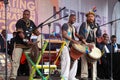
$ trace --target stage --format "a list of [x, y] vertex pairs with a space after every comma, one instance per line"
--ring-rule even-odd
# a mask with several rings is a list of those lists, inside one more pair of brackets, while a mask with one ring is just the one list
[[[30, 76], [18, 76], [16, 80], [28, 80], [28, 77]], [[49, 80], [61, 80], [60, 77], [56, 76], [51, 76], [51, 79]], [[36, 80], [43, 80], [40, 78], [35, 78], [37, 79], [33, 79]], [[75, 77], [80, 80], [81, 80], [79, 76]], [[111, 80], [109, 79], [98, 79], [101, 80]], [[92, 80], [90, 77], [89, 80]]]

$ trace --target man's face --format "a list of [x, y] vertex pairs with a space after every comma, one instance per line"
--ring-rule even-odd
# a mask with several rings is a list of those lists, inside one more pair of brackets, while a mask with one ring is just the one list
[[111, 41], [112, 43], [116, 43], [116, 38], [112, 38]]
[[3, 36], [6, 37], [6, 30], [3, 30], [2, 33]]
[[104, 44], [107, 44], [109, 40], [109, 36], [107, 35], [105, 36], [104, 36], [103, 40]]
[[28, 20], [30, 17], [30, 12], [29, 11], [25, 11], [23, 14], [23, 18], [26, 20]]
[[76, 16], [71, 16], [69, 20], [70, 23], [73, 24], [74, 24], [76, 20]]
[[89, 14], [87, 17], [87, 21], [90, 23], [93, 23], [95, 19], [95, 16], [93, 14]]

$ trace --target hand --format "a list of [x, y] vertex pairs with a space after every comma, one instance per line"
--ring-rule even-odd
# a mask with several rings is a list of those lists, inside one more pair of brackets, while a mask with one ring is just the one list
[[37, 36], [41, 35], [40, 34], [40, 32], [36, 29], [33, 33]]
[[94, 45], [89, 43], [87, 43], [88, 48], [89, 46], [90, 52], [94, 47]]
[[120, 49], [119, 49], [116, 51], [120, 53]]
[[33, 45], [33, 42], [32, 41], [28, 41], [27, 44], [29, 45]]
[[79, 42], [75, 40], [72, 40], [73, 43], [78, 44], [79, 44]]
[[82, 39], [82, 43], [87, 44], [86, 40], [84, 39]]

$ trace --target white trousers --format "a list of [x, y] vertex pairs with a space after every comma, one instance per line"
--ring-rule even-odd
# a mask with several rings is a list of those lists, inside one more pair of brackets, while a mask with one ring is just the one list
[[[81, 58], [81, 78], [87, 77], [88, 79], [88, 62], [86, 58], [86, 55], [83, 55]], [[91, 63], [92, 65], [92, 77], [94, 80], [97, 76], [97, 61]]]
[[[10, 77], [13, 78], [17, 79], [16, 78], [17, 76], [17, 72], [20, 65], [20, 61], [23, 51], [23, 49], [21, 48], [14, 48], [12, 56], [12, 69]], [[29, 71], [31, 72], [32, 67], [30, 66], [32, 66], [29, 61], [27, 61], [29, 66]], [[29, 48], [28, 51], [30, 50]]]
[[64, 46], [61, 56], [61, 76], [65, 78], [65, 80], [73, 80], [71, 79], [75, 78], [77, 70], [77, 65], [78, 61], [76, 59], [73, 63], [71, 69], [70, 68], [71, 63], [70, 65], [71, 62], [69, 52], [69, 48], [66, 46]]

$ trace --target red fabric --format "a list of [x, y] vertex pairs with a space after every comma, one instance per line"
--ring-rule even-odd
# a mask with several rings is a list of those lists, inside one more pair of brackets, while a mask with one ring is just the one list
[[21, 58], [20, 62], [21, 64], [25, 64], [26, 58], [25, 54], [23, 52]]

